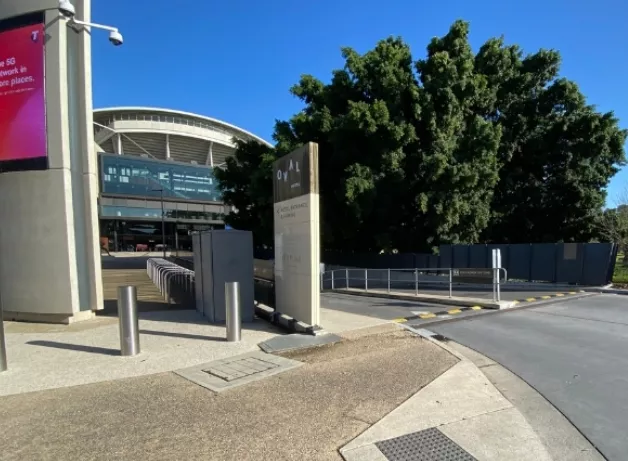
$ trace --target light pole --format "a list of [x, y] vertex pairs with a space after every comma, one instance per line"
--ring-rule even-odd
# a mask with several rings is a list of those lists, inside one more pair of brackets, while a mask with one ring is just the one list
[[161, 209], [162, 225], [162, 241], [163, 259], [166, 259], [166, 251], [165, 228], [165, 219], [164, 202], [163, 195], [164, 191], [163, 188], [159, 188], [161, 189], [153, 189], [154, 192], [160, 192]]

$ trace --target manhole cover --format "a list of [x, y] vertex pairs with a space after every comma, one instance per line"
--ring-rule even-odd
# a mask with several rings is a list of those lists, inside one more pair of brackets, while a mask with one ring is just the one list
[[220, 364], [204, 370], [204, 372], [217, 377], [228, 382], [253, 375], [279, 367], [278, 364], [267, 361], [257, 358], [252, 357], [250, 358], [237, 359], [229, 361], [225, 360]]
[[266, 378], [302, 366], [301, 362], [259, 351], [243, 354], [175, 371], [180, 376], [199, 385], [216, 392], [220, 392]]
[[378, 442], [375, 445], [389, 461], [477, 461], [474, 457], [436, 428], [430, 428], [425, 430], [409, 434], [395, 438]]

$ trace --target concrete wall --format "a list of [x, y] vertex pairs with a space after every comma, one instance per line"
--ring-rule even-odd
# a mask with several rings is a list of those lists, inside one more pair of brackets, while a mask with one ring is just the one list
[[[47, 134], [49, 170], [5, 173], [0, 175], [0, 293], [6, 319], [40, 320], [65, 323], [88, 318], [103, 306], [98, 231], [97, 199], [98, 193], [97, 168], [92, 129], [92, 111], [90, 37], [89, 33], [72, 31], [55, 8], [59, 2], [47, 0], [1, 0], [0, 5], [0, 20], [39, 10], [49, 9], [45, 14], [46, 47], [45, 52]], [[74, 0], [78, 19], [90, 21], [90, 0]]]

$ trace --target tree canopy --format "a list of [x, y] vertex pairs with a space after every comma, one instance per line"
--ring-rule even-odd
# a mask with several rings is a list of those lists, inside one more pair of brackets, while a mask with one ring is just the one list
[[506, 45], [503, 38], [491, 38], [474, 54], [468, 39], [469, 27], [465, 21], [456, 21], [444, 37], [431, 39], [424, 59], [414, 60], [408, 45], [400, 38], [387, 38], [362, 55], [350, 48], [343, 48], [344, 68], [334, 70], [328, 84], [306, 74], [290, 91], [304, 103], [304, 109], [287, 121], [276, 121], [274, 149], [251, 142], [238, 142], [236, 156], [228, 161], [224, 170], [216, 172], [225, 201], [238, 209], [226, 218], [233, 227], [254, 230], [257, 244], [272, 244], [272, 160], [311, 140], [319, 144], [322, 239], [325, 249], [368, 251], [426, 251], [444, 243], [585, 241], [597, 235], [605, 198], [605, 186], [625, 161], [624, 146], [627, 134], [612, 113], [599, 113], [588, 102], [575, 83], [559, 76], [560, 54], [550, 49], [526, 55], [517, 45]]

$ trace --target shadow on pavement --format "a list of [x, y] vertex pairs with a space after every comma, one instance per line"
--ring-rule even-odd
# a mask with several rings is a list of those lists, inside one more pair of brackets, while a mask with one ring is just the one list
[[[157, 301], [148, 301], [138, 300], [137, 305], [138, 313], [143, 313], [161, 311], [169, 312], [176, 311], [193, 311], [196, 309], [192, 309], [188, 306], [177, 304], [169, 304]], [[108, 299], [104, 301], [104, 309], [96, 312], [98, 316], [118, 317], [117, 306], [117, 300]]]
[[102, 255], [101, 258], [101, 265], [102, 269], [146, 269], [147, 262], [149, 258], [145, 256], [131, 257], [120, 257], [106, 256]]
[[184, 333], [176, 333], [142, 329], [138, 332], [141, 334], [145, 334], [159, 336], [180, 338], [189, 339], [193, 339], [207, 341], [219, 341], [223, 342], [227, 339], [224, 337], [212, 336], [200, 335]]
[[26, 342], [30, 345], [48, 347], [60, 349], [71, 350], [83, 352], [93, 353], [105, 355], [120, 355], [120, 351], [116, 349], [98, 347], [64, 343], [54, 341], [38, 340]]

